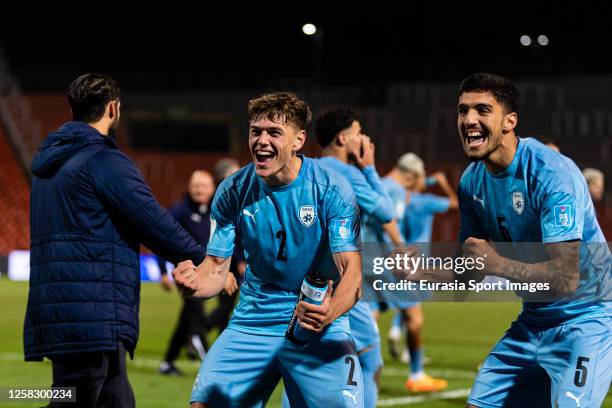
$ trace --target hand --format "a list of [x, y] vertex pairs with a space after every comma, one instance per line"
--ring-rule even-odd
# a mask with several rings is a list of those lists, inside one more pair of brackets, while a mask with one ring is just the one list
[[174, 286], [168, 275], [169, 274], [162, 274], [160, 280], [160, 284], [162, 289], [167, 292], [170, 292]]
[[497, 253], [495, 249], [488, 241], [472, 237], [468, 237], [463, 244], [463, 257], [482, 258], [485, 267], [482, 272], [475, 268], [469, 271], [475, 273], [481, 272], [483, 279], [486, 272], [493, 273], [501, 263], [502, 257]]
[[421, 270], [417, 270], [413, 268], [413, 264], [410, 259], [417, 254], [418, 250], [417, 246], [403, 247], [398, 246], [387, 256], [395, 260], [400, 259], [399, 265], [394, 265], [399, 267], [392, 270], [392, 273], [399, 279], [414, 281], [418, 281], [423, 279], [422, 272]]
[[369, 166], [373, 166], [375, 162], [375, 145], [371, 141], [370, 137], [365, 135], [360, 135], [361, 143], [357, 145], [358, 151], [348, 152], [354, 157], [355, 163], [361, 170]]
[[201, 276], [197, 273], [196, 268], [191, 260], [180, 262], [172, 272], [175, 283], [184, 296], [193, 296], [199, 288], [201, 281]]
[[313, 304], [303, 301], [299, 302], [296, 308], [296, 312], [298, 320], [298, 324], [303, 328], [317, 333], [321, 332], [325, 327], [331, 323], [333, 319], [331, 307], [330, 306], [333, 281], [329, 279], [327, 292], [323, 300], [322, 304], [318, 305]]
[[226, 280], [224, 284], [224, 290], [227, 295], [231, 296], [237, 291], [239, 286], [238, 285], [237, 281], [234, 275], [235, 274], [230, 271], [229, 270]]
[[436, 180], [438, 184], [448, 184], [448, 180], [444, 172], [436, 172], [430, 175], [430, 177], [432, 177]]

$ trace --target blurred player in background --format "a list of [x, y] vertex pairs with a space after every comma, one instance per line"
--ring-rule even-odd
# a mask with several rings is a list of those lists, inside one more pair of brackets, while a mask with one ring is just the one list
[[113, 78], [100, 74], [85, 74], [74, 81], [66, 92], [74, 119], [47, 136], [32, 163], [33, 176], [30, 208], [31, 230], [30, 286], [24, 329], [25, 360], [41, 361], [45, 357], [52, 361], [53, 387], [76, 387], [76, 402], [59, 406], [90, 407], [135, 407], [135, 400], [127, 375], [125, 356], [126, 350], [133, 356], [139, 334], [140, 278], [139, 255], [141, 242], [158, 255], [175, 262], [186, 259], [201, 262], [205, 251], [156, 201], [133, 161], [120, 151], [113, 134], [120, 121], [120, 90]]
[[[322, 149], [322, 157], [318, 161], [322, 166], [336, 172], [347, 180], [355, 193], [359, 207], [363, 215], [363, 220], [367, 219], [378, 224], [394, 238], [394, 243], [400, 243], [401, 239], [393, 215], [393, 206], [390, 198], [384, 189], [375, 167], [374, 145], [368, 136], [364, 135], [357, 116], [349, 109], [338, 108], [324, 112], [317, 119], [315, 128], [317, 140]], [[378, 328], [369, 304], [360, 300], [349, 313], [349, 320], [362, 368], [364, 380], [365, 406], [373, 408], [376, 404], [380, 374], [383, 364], [380, 346], [380, 337]]]
[[[424, 162], [414, 153], [407, 153], [400, 157], [396, 165], [383, 179], [383, 184], [394, 203], [395, 215], [405, 242], [410, 243], [430, 243], [432, 239], [433, 223], [435, 214], [458, 208], [458, 200], [455, 192], [442, 172], [435, 173], [426, 179]], [[390, 354], [397, 358], [402, 352], [402, 361], [410, 363], [410, 371], [406, 385], [406, 389], [412, 392], [427, 392], [438, 391], [446, 388], [448, 384], [446, 380], [431, 377], [424, 372], [424, 350], [422, 336], [424, 318], [421, 302], [399, 301], [389, 306], [396, 308], [388, 336]], [[446, 195], [440, 196], [423, 192], [427, 186], [432, 186], [437, 184]], [[400, 347], [402, 335], [402, 326], [406, 327], [406, 347]]]
[[[182, 200], [173, 206], [169, 210], [178, 223], [184, 227], [199, 244], [206, 246], [210, 235], [210, 203], [215, 191], [215, 184], [211, 175], [207, 171], [197, 170], [192, 173], [188, 185], [188, 192]], [[183, 347], [190, 345], [200, 359], [204, 358], [208, 346], [206, 338], [207, 324], [204, 309], [203, 299], [193, 298], [183, 298], [179, 319], [173, 333], [164, 358], [160, 365], [160, 373], [167, 375], [180, 375], [181, 371], [176, 367], [174, 363]], [[160, 268], [162, 274], [160, 283], [164, 289], [171, 290], [173, 285], [167, 274], [165, 261], [158, 257]]]
[[[249, 101], [249, 147], [254, 161], [221, 183], [214, 200], [211, 213], [212, 233], [204, 262], [196, 268], [191, 262], [181, 262], [172, 274], [187, 296], [213, 297], [222, 290], [228, 274], [236, 231], [240, 231], [247, 266], [238, 304], [228, 326], [210, 349], [195, 382], [191, 399], [192, 407], [213, 406], [226, 407], [263, 406], [282, 377], [291, 406], [334, 407], [363, 406], [363, 388], [360, 365], [355, 352], [346, 314], [359, 298], [361, 286], [360, 223], [359, 212], [352, 189], [344, 180], [315, 161], [298, 154], [306, 139], [306, 128], [311, 118], [309, 106], [292, 93], [276, 92]], [[328, 289], [321, 305], [296, 301], [304, 277], [319, 274], [328, 279]], [[314, 333], [305, 346], [298, 346], [284, 337], [295, 310], [300, 328]]]
[[599, 202], [603, 200], [604, 194], [604, 186], [605, 178], [603, 173], [599, 170], [592, 168], [585, 168], [582, 172], [588, 186], [589, 192], [593, 202]]
[[[544, 293], [550, 301], [525, 301], [520, 315], [494, 347], [480, 369], [468, 400], [468, 407], [600, 407], [612, 380], [612, 342], [609, 283], [611, 262], [609, 249], [597, 221], [584, 177], [573, 162], [532, 138], [518, 138], [515, 131], [518, 120], [518, 89], [505, 78], [490, 74], [474, 74], [463, 81], [459, 89], [458, 114], [458, 129], [465, 155], [472, 162], [464, 172], [459, 187], [461, 219], [459, 256], [482, 259], [485, 270], [472, 269], [462, 275], [442, 269], [410, 271], [405, 278], [450, 281], [456, 279], [481, 281], [486, 273], [524, 284], [549, 284], [549, 290]], [[487, 240], [498, 242], [542, 243], [546, 251], [525, 251], [515, 259], [503, 257]], [[518, 292], [527, 300], [526, 292]]]

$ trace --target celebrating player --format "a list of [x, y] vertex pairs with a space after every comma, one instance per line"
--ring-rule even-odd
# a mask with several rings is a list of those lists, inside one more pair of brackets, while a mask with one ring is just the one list
[[[312, 117], [308, 105], [290, 93], [280, 92], [262, 96], [249, 102], [249, 147], [254, 161], [225, 180], [218, 188], [211, 210], [212, 232], [204, 262], [196, 268], [189, 262], [180, 263], [172, 274], [188, 296], [213, 297], [222, 290], [229, 268], [236, 230], [240, 231], [247, 267], [238, 305], [228, 326], [211, 348], [196, 378], [191, 399], [192, 407], [263, 406], [282, 376], [291, 406], [316, 406], [339, 407], [364, 405], [361, 371], [345, 314], [359, 298], [361, 281], [359, 212], [352, 189], [344, 180], [312, 160], [297, 154], [306, 140], [305, 128]], [[321, 305], [301, 302], [296, 306], [296, 299], [304, 278], [314, 273], [325, 276], [330, 287]], [[283, 337], [295, 310], [301, 328], [315, 333], [305, 346], [298, 346]]]
[[[468, 407], [599, 407], [606, 395], [612, 377], [612, 342], [609, 283], [611, 264], [610, 252], [596, 218], [586, 183], [576, 165], [569, 159], [531, 138], [516, 137], [518, 90], [507, 79], [491, 74], [474, 74], [463, 81], [459, 90], [458, 129], [465, 154], [472, 162], [463, 174], [459, 188], [461, 219], [460, 238], [463, 256], [483, 258], [486, 273], [520, 283], [549, 285], [549, 300], [545, 302], [524, 302], [522, 312], [496, 345], [482, 365], [468, 400]], [[487, 240], [499, 242], [542, 243], [546, 253], [543, 259], [514, 260], [501, 256]], [[450, 276], [439, 270], [416, 273], [422, 278], [444, 280], [456, 279], [459, 275]], [[465, 279], [482, 279], [484, 273], [474, 270], [461, 276]], [[519, 258], [540, 257], [537, 251], [519, 254]]]
[[[390, 198], [384, 189], [374, 165], [374, 146], [369, 137], [363, 134], [360, 124], [356, 115], [348, 109], [339, 108], [327, 111], [321, 114], [316, 120], [316, 135], [324, 156], [318, 161], [324, 166], [344, 177], [350, 184], [356, 196], [359, 207], [367, 218], [389, 234], [395, 243], [401, 242], [400, 235], [393, 217], [393, 206]], [[360, 300], [349, 313], [349, 321], [361, 364], [364, 379], [365, 407], [374, 407], [376, 404], [382, 360], [380, 345], [380, 334], [369, 304]]]

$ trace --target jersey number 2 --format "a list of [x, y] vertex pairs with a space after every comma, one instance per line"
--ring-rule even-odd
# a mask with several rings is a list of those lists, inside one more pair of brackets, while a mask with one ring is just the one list
[[281, 240], [279, 248], [276, 259], [282, 261], [287, 261], [287, 257], [284, 254], [286, 242], [286, 234], [284, 230], [279, 230], [276, 234], [276, 238], [278, 239], [280, 238]]
[[356, 364], [354, 358], [351, 356], [347, 356], [345, 359], [345, 363], [350, 365], [348, 378], [347, 381], [347, 385], [353, 386], [357, 385], [357, 383], [354, 379], [354, 375], [355, 367]]

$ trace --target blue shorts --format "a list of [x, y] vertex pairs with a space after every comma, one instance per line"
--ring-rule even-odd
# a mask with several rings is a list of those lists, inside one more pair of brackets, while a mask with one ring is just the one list
[[485, 408], [494, 407], [600, 407], [607, 393], [612, 379], [612, 317], [592, 316], [584, 315], [559, 326], [551, 327], [540, 327], [527, 324], [520, 316], [493, 349], [483, 364], [467, 401], [474, 406]]
[[348, 314], [350, 328], [355, 344], [357, 352], [380, 343], [380, 335], [377, 323], [372, 314], [372, 311], [369, 303], [359, 300], [353, 307]]
[[292, 407], [363, 407], [363, 382], [360, 364], [355, 352], [354, 343], [350, 335], [343, 332], [328, 332], [312, 337], [307, 345], [302, 347], [293, 344], [283, 337], [244, 333], [228, 327], [216, 341], [208, 352], [195, 381], [190, 402], [201, 402], [210, 407], [263, 407], [281, 378], [282, 378]]
[[378, 396], [378, 387], [376, 383], [376, 375], [379, 369], [381, 369], [383, 365], [380, 343], [378, 343], [358, 355], [362, 370], [364, 389], [364, 408], [375, 408]]

